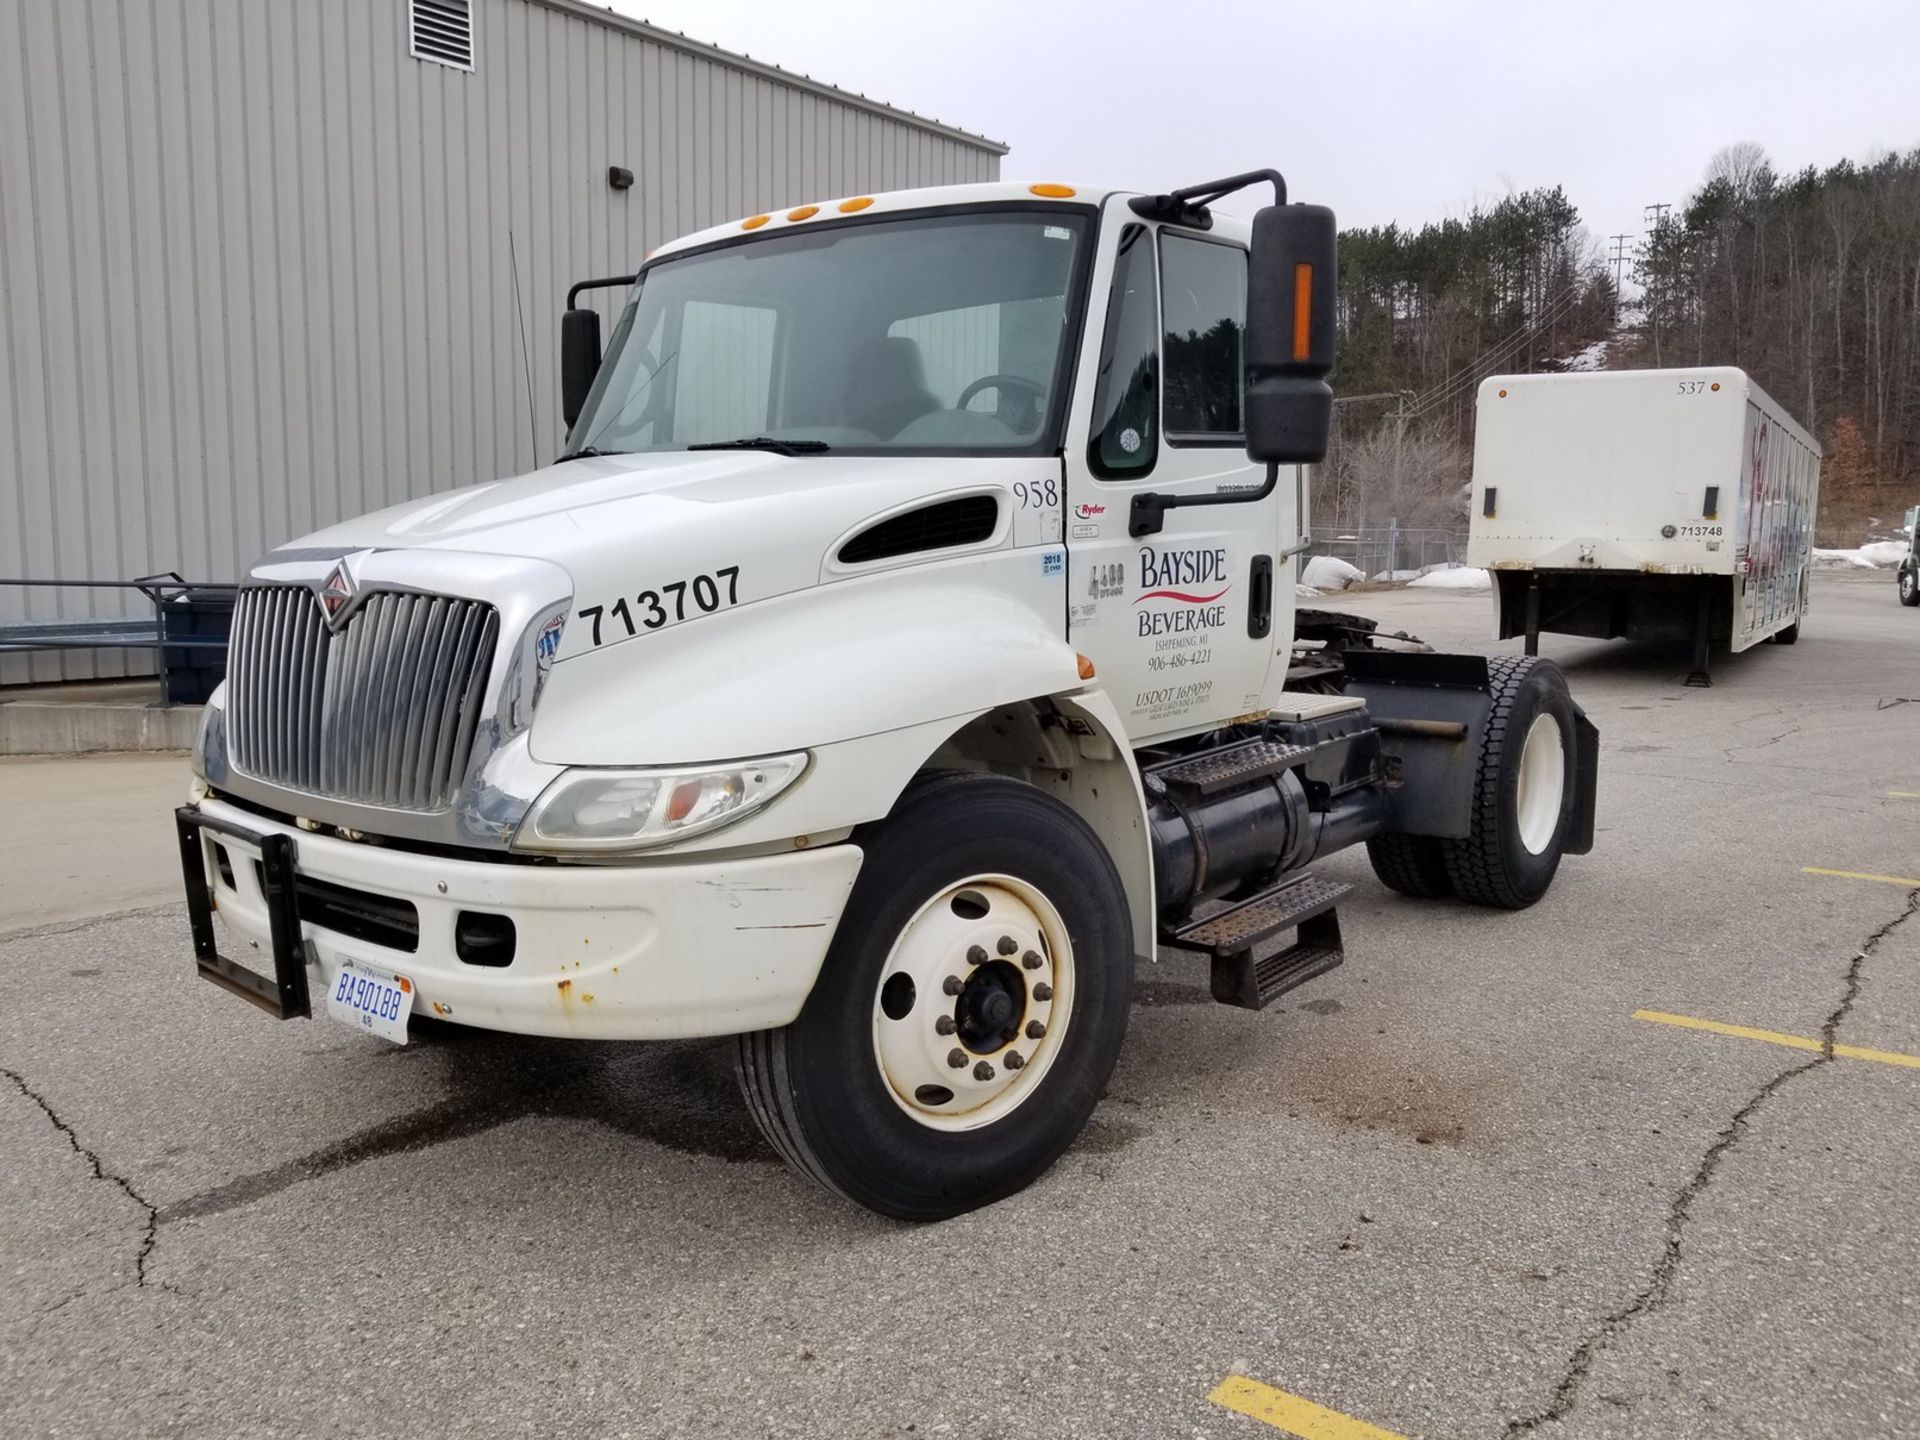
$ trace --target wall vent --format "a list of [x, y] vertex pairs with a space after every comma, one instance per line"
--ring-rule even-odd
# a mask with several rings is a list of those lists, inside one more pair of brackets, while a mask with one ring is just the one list
[[883, 520], [848, 540], [837, 554], [841, 564], [855, 564], [985, 542], [992, 537], [998, 524], [999, 504], [993, 495], [972, 495], [930, 504]]
[[410, 50], [413, 58], [438, 63], [470, 72], [474, 69], [473, 0], [410, 0]]

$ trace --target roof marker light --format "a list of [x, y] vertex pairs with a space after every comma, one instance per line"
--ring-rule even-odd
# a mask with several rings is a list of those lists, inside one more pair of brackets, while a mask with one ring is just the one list
[[869, 207], [874, 203], [873, 196], [863, 196], [848, 199], [841, 202], [837, 208], [844, 213], [854, 213]]
[[745, 219], [741, 224], [742, 230], [752, 230], [767, 224], [771, 217], [767, 214], [761, 214]]
[[1037, 196], [1049, 198], [1073, 198], [1077, 192], [1073, 187], [1055, 183], [1038, 183], [1029, 186], [1030, 193]]
[[819, 209], [817, 205], [808, 204], [798, 207], [788, 212], [786, 218], [790, 221], [796, 222], [808, 219], [818, 213]]

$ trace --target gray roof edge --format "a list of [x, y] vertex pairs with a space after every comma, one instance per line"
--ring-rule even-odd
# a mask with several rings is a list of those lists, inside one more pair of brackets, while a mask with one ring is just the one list
[[1008, 144], [828, 84], [770, 63], [766, 63], [582, 0], [523, 0], [527, 3], [642, 38], [651, 42], [739, 70], [971, 146], [1001, 157], [1009, 152]]

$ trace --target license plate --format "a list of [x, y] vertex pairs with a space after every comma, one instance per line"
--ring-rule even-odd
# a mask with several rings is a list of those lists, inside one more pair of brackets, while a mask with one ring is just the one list
[[327, 1006], [330, 1016], [358, 1030], [374, 1034], [397, 1044], [407, 1044], [407, 1024], [415, 993], [410, 980], [359, 960], [343, 961], [328, 997]]

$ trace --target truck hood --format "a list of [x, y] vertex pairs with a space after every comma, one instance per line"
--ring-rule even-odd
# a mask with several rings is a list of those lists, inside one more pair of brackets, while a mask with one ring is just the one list
[[[263, 566], [305, 552], [432, 551], [533, 559], [558, 565], [573, 579], [574, 611], [601, 606], [600, 643], [629, 639], [625, 625], [653, 619], [634, 633], [700, 619], [694, 585], [704, 575], [715, 579], [698, 587], [698, 598], [719, 597], [716, 611], [880, 569], [918, 563], [924, 556], [910, 552], [850, 567], [836, 558], [844, 542], [884, 518], [960, 496], [987, 493], [999, 498], [999, 516], [990, 535], [965, 548], [991, 550], [1060, 540], [1060, 513], [1016, 506], [1014, 485], [1061, 479], [1057, 458], [787, 455], [727, 450], [591, 457], [554, 465], [527, 475], [416, 500], [320, 530], [264, 558]], [[569, 623], [559, 659], [592, 647], [592, 624]], [[671, 619], [659, 623], [655, 603], [663, 603]], [[628, 613], [606, 619], [624, 598]]]

